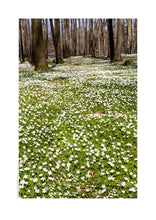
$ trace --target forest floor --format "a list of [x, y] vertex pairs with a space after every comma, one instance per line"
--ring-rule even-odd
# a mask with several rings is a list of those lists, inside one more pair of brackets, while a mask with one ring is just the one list
[[[137, 69], [133, 66], [124, 66], [123, 62], [115, 63], [102, 59], [86, 57], [73, 57], [64, 60], [64, 64], [56, 65], [56, 67], [48, 72], [36, 72], [29, 63], [19, 64], [19, 197], [24, 198], [137, 198]], [[123, 59], [132, 59], [136, 62], [138, 55], [124, 55]], [[48, 59], [49, 66], [53, 66], [53, 58]]]

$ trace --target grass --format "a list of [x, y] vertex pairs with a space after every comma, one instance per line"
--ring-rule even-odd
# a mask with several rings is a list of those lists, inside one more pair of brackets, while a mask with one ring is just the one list
[[[22, 198], [137, 198], [137, 72], [136, 68], [128, 67], [123, 66], [121, 62], [115, 65], [103, 59], [76, 57], [64, 60], [64, 64], [56, 66], [53, 71], [42, 73], [35, 72], [30, 65], [20, 66], [19, 77], [19, 196]], [[136, 60], [136, 56], [131, 54], [130, 58]], [[124, 60], [128, 57], [124, 55]]]

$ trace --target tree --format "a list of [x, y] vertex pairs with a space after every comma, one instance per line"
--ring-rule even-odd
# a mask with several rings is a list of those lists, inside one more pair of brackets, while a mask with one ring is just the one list
[[128, 19], [128, 53], [131, 54], [132, 46], [132, 19]]
[[99, 19], [99, 23], [98, 32], [98, 53], [99, 57], [101, 53], [101, 46], [100, 48], [101, 42], [101, 19]]
[[69, 59], [70, 55], [70, 30], [69, 19], [66, 19], [67, 31], [66, 41], [67, 43], [67, 56]]
[[85, 53], [87, 56], [87, 27], [88, 19], [85, 19]]
[[117, 41], [114, 54], [113, 60], [114, 62], [119, 61], [123, 60], [122, 59], [121, 54], [122, 40], [122, 29], [123, 19], [117, 19]]
[[137, 19], [135, 19], [135, 23], [134, 28], [135, 29], [134, 34], [134, 50], [136, 54], [137, 52]]
[[29, 57], [30, 59], [30, 41], [29, 32], [29, 28], [28, 23], [29, 19], [22, 19], [22, 35], [23, 35], [22, 37], [23, 41], [24, 53], [24, 57], [28, 59]]
[[74, 19], [74, 56], [78, 55], [77, 54], [77, 19]]
[[26, 45], [26, 39], [25, 34], [26, 36], [25, 29], [25, 19], [21, 19], [21, 30], [22, 36], [21, 40], [22, 38], [23, 51], [24, 61], [27, 56]]
[[87, 54], [87, 20], [86, 18], [84, 22], [84, 19], [82, 20], [83, 24], [83, 56], [86, 56]]
[[128, 49], [127, 40], [127, 34], [128, 36], [127, 31], [127, 23], [126, 19], [123, 19], [123, 52], [126, 53], [127, 53]]
[[97, 31], [96, 33], [97, 29], [96, 31], [97, 27], [97, 22], [95, 18], [94, 23], [94, 32], [93, 29], [93, 19], [90, 19], [90, 51], [91, 57], [95, 57], [96, 49], [96, 35]]
[[109, 35], [109, 39], [110, 53], [110, 59], [113, 60], [114, 56], [114, 43], [113, 34], [112, 19], [107, 19], [107, 23]]
[[[70, 30], [69, 23], [69, 19], [64, 19], [64, 29], [62, 28], [62, 33], [63, 31], [64, 30], [63, 39], [63, 58], [69, 58], [71, 54], [70, 45]], [[62, 24], [63, 26], [63, 23]]]
[[55, 50], [56, 61], [56, 65], [57, 64], [63, 63], [63, 60], [61, 54], [60, 39], [60, 19], [54, 19], [55, 27], [55, 28], [54, 30], [53, 23], [52, 19], [50, 19], [50, 23], [52, 36]]
[[92, 34], [91, 33], [93, 30], [92, 22], [90, 18], [89, 20], [89, 54], [91, 54], [91, 47], [92, 41], [91, 43], [92, 39], [90, 38], [92, 38]]
[[23, 45], [22, 34], [21, 23], [21, 19], [19, 19], [19, 58], [21, 63], [24, 62], [24, 58]]
[[45, 37], [46, 35], [45, 44], [45, 49], [46, 59], [48, 59], [48, 19], [46, 19], [46, 30]]
[[21, 19], [21, 26], [22, 34], [23, 48], [24, 57], [25, 59], [27, 54], [26, 53], [26, 48], [25, 35], [25, 26], [24, 28], [25, 24], [24, 26], [25, 22], [24, 19]]
[[78, 19], [79, 25], [79, 33], [78, 31], [79, 37], [79, 55], [81, 55], [81, 37], [80, 32], [81, 30], [80, 19]]
[[27, 23], [28, 33], [28, 49], [29, 53], [28, 51], [29, 55], [30, 60], [31, 60], [32, 48], [32, 41], [31, 30], [30, 26], [31, 28], [30, 23], [30, 19], [27, 19]]
[[47, 20], [49, 19], [43, 19], [42, 22], [43, 36], [44, 45], [45, 49], [45, 54], [47, 60], [48, 58], [48, 21]]
[[98, 20], [96, 19], [94, 19], [94, 26], [93, 39], [93, 48], [92, 53], [93, 51], [92, 56], [92, 57], [96, 57], [96, 53], [97, 43], [97, 24]]
[[114, 49], [116, 46], [116, 38], [117, 40], [116, 31], [116, 19], [113, 19], [113, 29], [114, 43]]
[[106, 34], [105, 27], [106, 23], [104, 18], [103, 21], [103, 53], [105, 57], [105, 36]]
[[82, 26], [83, 28], [82, 32], [83, 30], [83, 35], [82, 40], [83, 38], [82, 44], [82, 48], [83, 56], [87, 55], [86, 54], [85, 41], [85, 30], [84, 19], [82, 19]]
[[40, 19], [32, 19], [32, 64], [36, 65], [35, 66], [35, 70], [45, 71], [49, 69], [46, 59], [45, 55], [45, 51], [43, 39], [42, 22], [42, 20]]

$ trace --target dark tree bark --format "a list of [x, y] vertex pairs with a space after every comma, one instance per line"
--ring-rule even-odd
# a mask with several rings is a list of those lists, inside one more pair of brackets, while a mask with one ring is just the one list
[[86, 18], [84, 22], [84, 18], [83, 20], [83, 56], [86, 56], [87, 54], [87, 20]]
[[107, 19], [108, 30], [109, 34], [109, 39], [110, 53], [110, 59], [113, 60], [114, 56], [114, 43], [113, 34], [112, 19]]
[[113, 29], [114, 43], [114, 48], [116, 48], [117, 35], [116, 32], [116, 19], [113, 19]]
[[45, 55], [45, 51], [43, 39], [42, 22], [42, 20], [40, 19], [32, 19], [32, 64], [36, 65], [35, 66], [35, 70], [38, 71], [45, 71], [49, 69], [46, 59]]
[[31, 45], [32, 43], [31, 30], [30, 26], [31, 28], [30, 23], [30, 19], [27, 19], [28, 24], [27, 22], [28, 28], [28, 54], [31, 61], [32, 51], [32, 45]]
[[70, 50], [70, 32], [69, 23], [69, 19], [64, 19], [64, 33], [63, 48], [63, 58], [69, 58], [71, 53]]
[[106, 43], [105, 45], [106, 38], [106, 34], [105, 27], [106, 23], [104, 18], [103, 21], [103, 53], [105, 57], [105, 47]]
[[21, 24], [21, 19], [19, 19], [19, 58], [21, 63], [24, 62], [24, 58], [23, 47], [22, 35]]
[[24, 54], [25, 58], [29, 58], [29, 38], [28, 31], [29, 33], [28, 26], [28, 19], [22, 19], [23, 25], [23, 36], [24, 44], [23, 42], [24, 48]]
[[77, 54], [77, 19], [74, 19], [74, 56], [78, 55]]
[[25, 30], [24, 23], [24, 19], [21, 19], [21, 29], [22, 39], [23, 51], [24, 61], [27, 56], [26, 49], [25, 35]]
[[126, 19], [123, 19], [123, 52], [126, 53], [127, 53], [128, 49], [127, 48], [127, 28]]
[[64, 57], [63, 51], [64, 45], [64, 19], [61, 19], [61, 34], [62, 32], [61, 39], [61, 46], [62, 56]]
[[122, 60], [121, 54], [122, 42], [122, 31], [123, 19], [118, 19], [117, 22], [117, 41], [114, 55], [113, 62], [120, 61]]
[[81, 28], [80, 19], [78, 19], [79, 25], [79, 34], [78, 32], [79, 36], [79, 55], [81, 55]]
[[99, 19], [99, 23], [98, 32], [98, 56], [100, 56], [101, 52], [101, 19]]
[[67, 34], [66, 38], [67, 46], [67, 56], [69, 59], [70, 55], [70, 30], [69, 19], [66, 20], [67, 28]]
[[87, 56], [87, 27], [88, 19], [85, 19], [85, 53]]
[[89, 54], [91, 54], [92, 47], [92, 43], [93, 31], [93, 19], [89, 19]]
[[45, 37], [46, 35], [45, 44], [45, 51], [46, 59], [48, 59], [48, 19], [46, 19], [46, 30]]
[[93, 31], [93, 19], [90, 19], [90, 51], [91, 57], [95, 57], [95, 33]]
[[82, 42], [82, 53], [84, 57], [86, 55], [85, 44], [85, 30], [84, 19], [82, 19], [82, 35], [83, 33]]
[[55, 28], [54, 30], [53, 23], [52, 19], [50, 19], [50, 23], [52, 36], [55, 50], [56, 61], [56, 65], [57, 64], [63, 63], [63, 60], [61, 54], [60, 39], [60, 19], [54, 19], [55, 27]]
[[131, 54], [132, 50], [132, 19], [128, 19], [128, 53]]
[[97, 19], [94, 19], [94, 26], [93, 39], [93, 51], [92, 49], [93, 52], [92, 57], [96, 57], [97, 41], [97, 21], [98, 23]]
[[26, 52], [26, 48], [25, 35], [25, 30], [24, 23], [25, 23], [24, 19], [21, 19], [21, 25], [22, 35], [23, 47], [23, 51], [24, 57], [25, 59], [27, 55]]
[[73, 55], [73, 19], [71, 19], [70, 22], [70, 55]]
[[137, 53], [137, 19], [135, 19], [135, 23], [134, 30], [135, 28], [134, 32], [135, 30], [134, 35], [134, 52]]

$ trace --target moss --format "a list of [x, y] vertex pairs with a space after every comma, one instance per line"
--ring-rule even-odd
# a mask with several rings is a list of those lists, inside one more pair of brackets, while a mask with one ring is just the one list
[[36, 67], [35, 66], [35, 71], [40, 72], [44, 72], [52, 70], [46, 65], [40, 65]]
[[63, 59], [60, 59], [58, 62], [58, 64], [63, 64], [64, 63]]
[[135, 64], [133, 60], [129, 59], [125, 61], [123, 65], [127, 66], [130, 65], [134, 65]]

